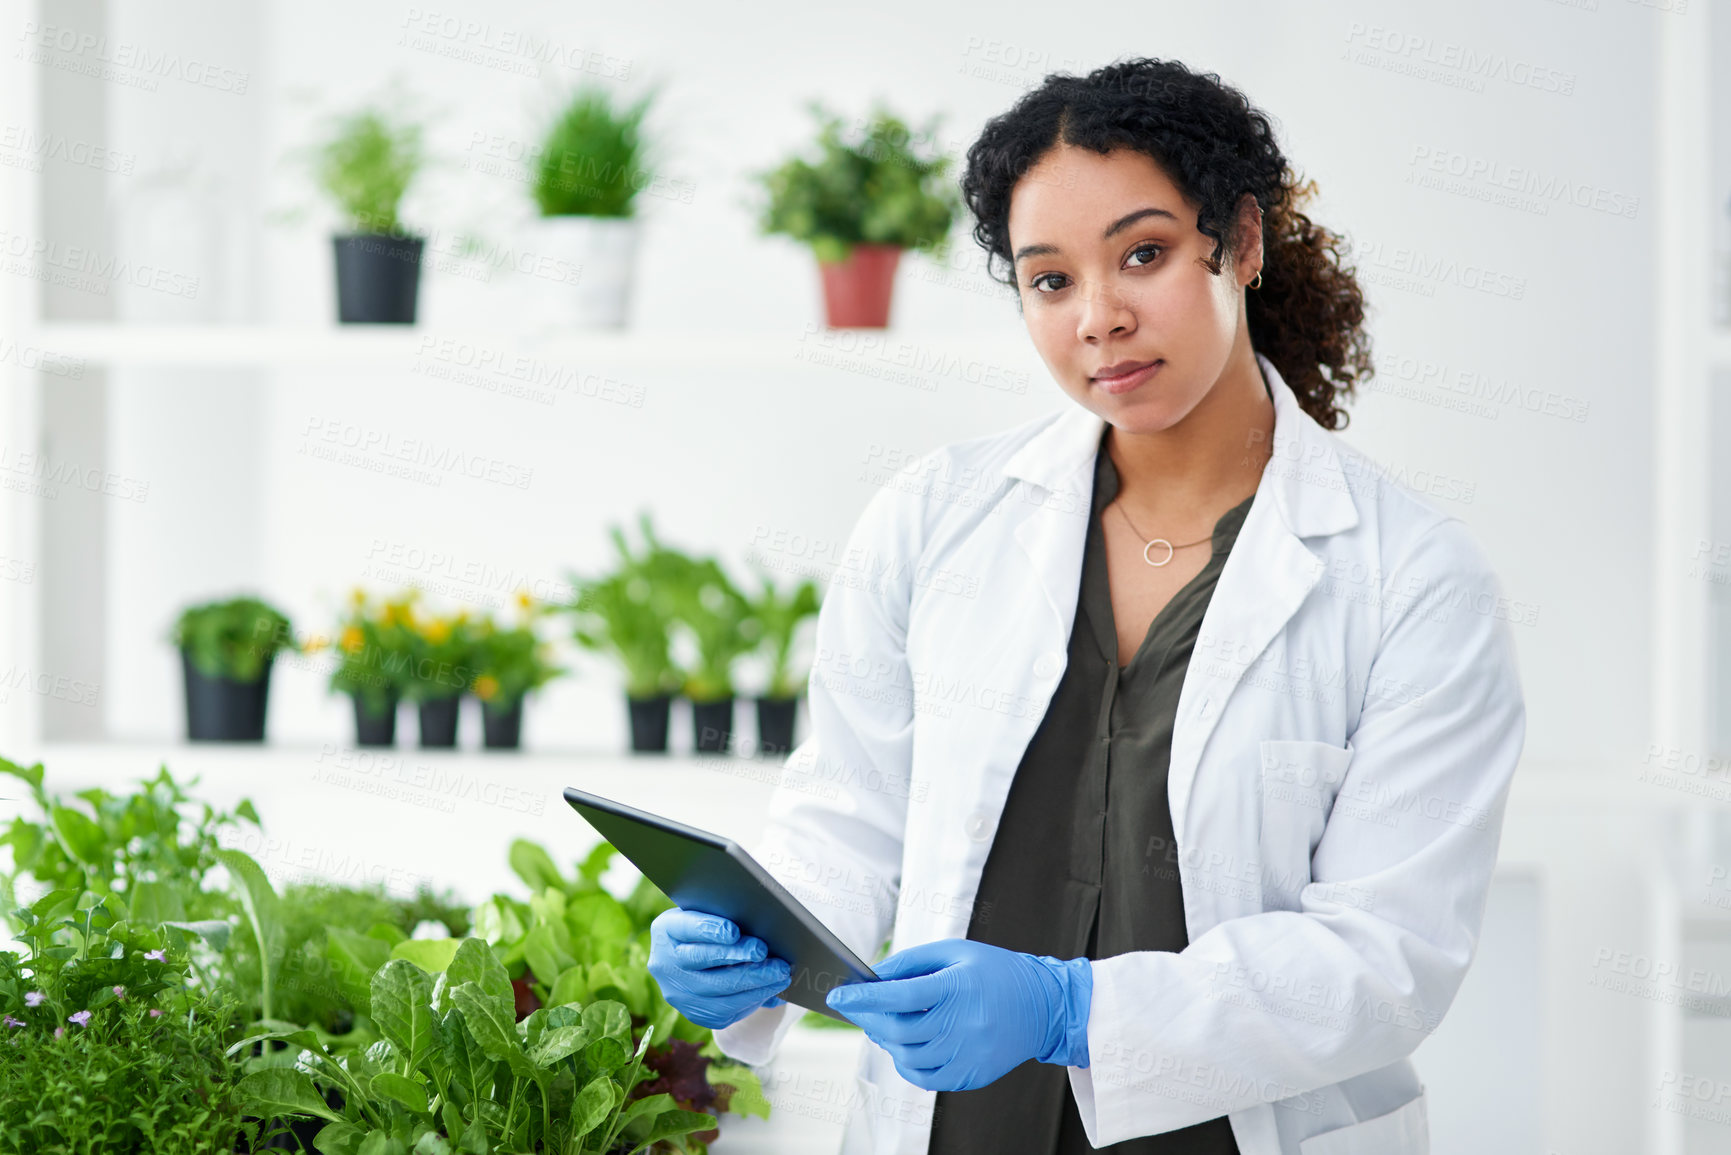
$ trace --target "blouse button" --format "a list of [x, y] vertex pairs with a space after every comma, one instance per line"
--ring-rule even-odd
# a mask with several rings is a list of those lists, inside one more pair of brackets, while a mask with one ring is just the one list
[[985, 815], [977, 811], [969, 815], [965, 823], [965, 828], [970, 838], [981, 842], [986, 838], [988, 822]]
[[1041, 655], [1034, 663], [1034, 671], [1037, 676], [1043, 679], [1047, 679], [1056, 675], [1062, 667], [1062, 657], [1053, 651]]

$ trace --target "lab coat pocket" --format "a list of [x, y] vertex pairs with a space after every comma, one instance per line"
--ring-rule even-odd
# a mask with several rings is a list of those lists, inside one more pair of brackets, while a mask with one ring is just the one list
[[1426, 1094], [1422, 1089], [1417, 1096], [1393, 1111], [1343, 1127], [1324, 1132], [1301, 1141], [1299, 1148], [1300, 1155], [1430, 1155]]
[[1342, 747], [1322, 740], [1280, 739], [1260, 741], [1262, 811], [1259, 847], [1265, 909], [1299, 910], [1299, 893], [1311, 880], [1311, 860], [1354, 753], [1351, 746]]

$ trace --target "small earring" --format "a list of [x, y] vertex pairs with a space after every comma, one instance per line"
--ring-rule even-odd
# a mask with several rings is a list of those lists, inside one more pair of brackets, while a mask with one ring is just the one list
[[1248, 283], [1247, 288], [1252, 290], [1260, 288], [1262, 283], [1262, 271], [1259, 269], [1252, 281]]

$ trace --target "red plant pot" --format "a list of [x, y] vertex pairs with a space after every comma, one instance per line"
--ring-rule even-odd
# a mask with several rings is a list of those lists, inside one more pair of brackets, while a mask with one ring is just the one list
[[856, 244], [847, 260], [839, 262], [820, 262], [828, 325], [833, 328], [887, 328], [895, 274], [903, 246], [880, 244]]

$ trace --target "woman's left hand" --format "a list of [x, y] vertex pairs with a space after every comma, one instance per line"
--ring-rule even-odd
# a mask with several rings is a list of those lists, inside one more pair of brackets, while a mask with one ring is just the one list
[[882, 981], [853, 983], [831, 989], [825, 1003], [856, 1024], [891, 1056], [904, 1079], [927, 1090], [964, 1090], [985, 1086], [1031, 1058], [1068, 1066], [1088, 1066], [1086, 1028], [1092, 988], [1091, 959], [1066, 960], [1021, 953], [967, 939], [952, 938], [914, 946], [890, 956], [872, 968]]

